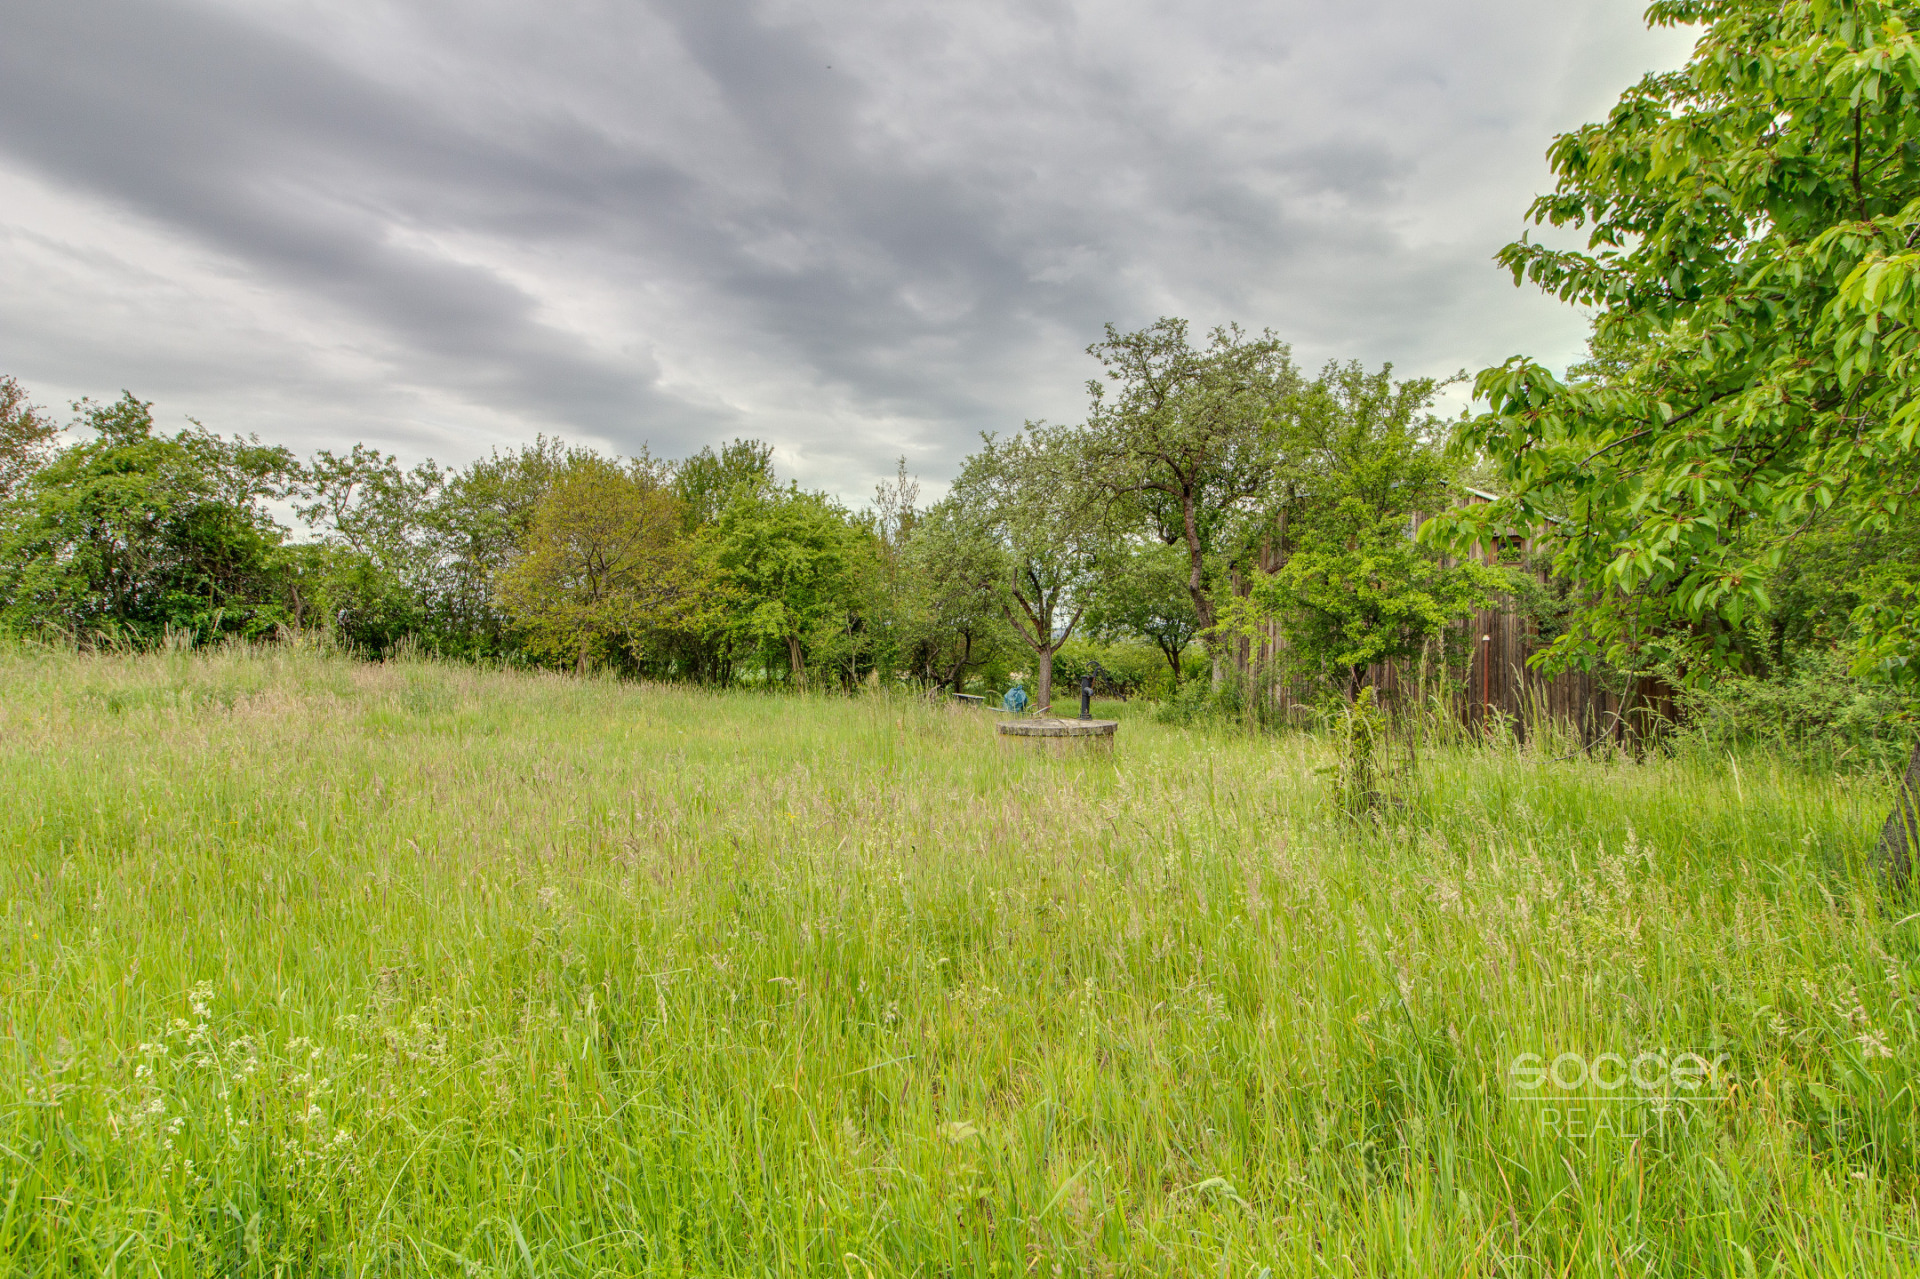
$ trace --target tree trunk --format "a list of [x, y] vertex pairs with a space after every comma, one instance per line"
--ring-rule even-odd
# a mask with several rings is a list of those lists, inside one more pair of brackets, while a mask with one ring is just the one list
[[964, 674], [970, 660], [972, 640], [970, 633], [962, 633], [964, 644], [962, 652], [952, 671], [949, 682], [953, 694], [958, 695], [964, 692]]
[[806, 674], [802, 647], [798, 636], [790, 634], [787, 638], [791, 676], [796, 686], [802, 688], [806, 687]]
[[1920, 742], [1916, 744], [1898, 788], [1893, 809], [1883, 829], [1876, 851], [1876, 859], [1883, 873], [1897, 889], [1904, 890], [1911, 881], [1913, 854], [1916, 842], [1920, 842]]
[[1050, 709], [1052, 682], [1052, 672], [1055, 649], [1051, 644], [1044, 644], [1036, 647], [1036, 690], [1035, 707], [1038, 712], [1045, 713]]
[[1182, 494], [1183, 531], [1189, 554], [1189, 575], [1187, 586], [1195, 611], [1203, 644], [1214, 659], [1212, 684], [1217, 688], [1222, 681], [1221, 642], [1212, 629], [1218, 619], [1212, 598], [1205, 588], [1205, 554], [1199, 534], [1196, 506], [1193, 495], [1189, 492]]
[[1163, 654], [1170, 663], [1172, 688], [1178, 689], [1182, 675], [1180, 660], [1180, 651], [1173, 648], [1167, 644], [1161, 642], [1160, 646]]

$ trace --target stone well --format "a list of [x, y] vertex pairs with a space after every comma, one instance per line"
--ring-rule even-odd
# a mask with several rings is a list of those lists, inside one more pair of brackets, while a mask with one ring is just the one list
[[999, 737], [1029, 741], [1058, 753], [1085, 748], [1112, 750], [1119, 722], [1107, 720], [1035, 717], [1003, 721], [996, 726]]

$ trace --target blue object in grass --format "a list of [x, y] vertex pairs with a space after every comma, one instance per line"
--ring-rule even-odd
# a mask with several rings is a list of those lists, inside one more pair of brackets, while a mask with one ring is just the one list
[[1023, 712], [1029, 704], [1028, 696], [1023, 687], [1016, 685], [1007, 691], [1003, 698], [1003, 709], [1012, 712]]

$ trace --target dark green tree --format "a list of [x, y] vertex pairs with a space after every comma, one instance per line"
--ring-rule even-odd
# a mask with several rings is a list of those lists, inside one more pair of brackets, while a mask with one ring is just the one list
[[24, 629], [51, 627], [88, 642], [111, 638], [152, 640], [172, 629], [204, 639], [225, 634], [260, 635], [287, 621], [285, 531], [271, 518], [266, 503], [290, 495], [298, 467], [289, 452], [246, 438], [223, 439], [198, 426], [171, 436], [154, 432], [150, 406], [129, 394], [107, 406], [82, 401], [76, 427], [93, 433], [32, 473], [14, 500], [0, 559], [0, 606], [9, 625]]

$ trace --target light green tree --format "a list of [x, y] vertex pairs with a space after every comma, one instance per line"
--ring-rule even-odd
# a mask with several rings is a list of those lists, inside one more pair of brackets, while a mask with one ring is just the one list
[[731, 500], [704, 536], [721, 585], [728, 593], [726, 632], [735, 639], [784, 658], [792, 682], [803, 687], [808, 679], [808, 649], [849, 676], [860, 656], [875, 555], [870, 532], [856, 526], [844, 509], [822, 494], [754, 485], [735, 489]]
[[1469, 558], [1454, 562], [1413, 539], [1412, 520], [1451, 503], [1450, 479], [1456, 467], [1443, 453], [1444, 429], [1429, 411], [1438, 386], [1431, 378], [1395, 382], [1389, 366], [1370, 373], [1357, 363], [1331, 364], [1294, 399], [1289, 412], [1290, 457], [1281, 487], [1287, 496], [1275, 524], [1280, 563], [1272, 573], [1255, 573], [1248, 596], [1230, 606], [1234, 629], [1251, 634], [1267, 620], [1278, 620], [1285, 642], [1277, 657], [1288, 678], [1330, 686], [1350, 701], [1358, 695], [1370, 666], [1417, 657], [1431, 640], [1513, 583], [1508, 574]]
[[502, 571], [497, 594], [509, 614], [526, 630], [532, 651], [571, 660], [582, 674], [597, 656], [640, 660], [650, 637], [694, 624], [703, 599], [703, 583], [691, 545], [683, 533], [681, 504], [666, 484], [660, 468], [641, 460], [620, 464], [601, 458], [582, 458], [557, 475], [535, 508], [518, 557]]

